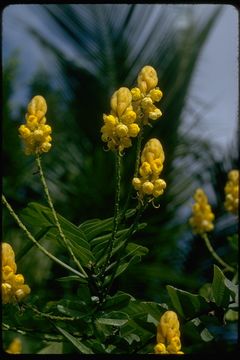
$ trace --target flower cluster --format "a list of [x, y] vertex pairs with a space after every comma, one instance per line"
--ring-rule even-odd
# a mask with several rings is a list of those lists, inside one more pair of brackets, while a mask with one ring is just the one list
[[192, 209], [193, 214], [189, 221], [190, 225], [192, 226], [194, 233], [198, 234], [202, 234], [209, 231], [213, 230], [213, 223], [212, 223], [215, 217], [212, 211], [211, 207], [208, 203], [208, 199], [206, 195], [203, 190], [199, 188], [195, 191], [194, 198], [196, 202], [193, 204]]
[[181, 350], [180, 332], [179, 327], [179, 323], [178, 318], [176, 313], [168, 310], [161, 317], [159, 323], [157, 327], [157, 344], [154, 348], [155, 354], [183, 354]]
[[231, 170], [228, 174], [228, 180], [226, 184], [224, 189], [225, 193], [225, 200], [224, 205], [226, 210], [234, 214], [237, 214], [239, 201], [238, 199], [239, 195], [239, 171], [237, 170]]
[[162, 91], [157, 87], [158, 81], [158, 77], [155, 69], [151, 66], [148, 65], [143, 67], [138, 75], [137, 82], [138, 86], [131, 89], [133, 100], [133, 108], [137, 115], [138, 122], [142, 122], [143, 125], [148, 124], [149, 120], [156, 120], [162, 116], [162, 112], [154, 104], [155, 102], [159, 102], [163, 95]]
[[6, 351], [7, 353], [12, 354], [21, 354], [22, 350], [22, 344], [20, 339], [18, 338], [14, 338], [12, 342], [10, 344], [7, 350]]
[[159, 140], [155, 138], [152, 138], [146, 143], [141, 155], [141, 165], [139, 169], [140, 177], [133, 177], [132, 184], [138, 192], [140, 199], [145, 195], [151, 195], [155, 197], [155, 198], [163, 194], [164, 189], [166, 188], [166, 184], [164, 180], [159, 178], [159, 176], [163, 168], [163, 163], [165, 158], [162, 146]]
[[51, 147], [51, 143], [52, 139], [50, 135], [52, 131], [51, 126], [47, 125], [45, 116], [47, 111], [47, 105], [45, 100], [41, 95], [34, 96], [28, 105], [27, 112], [25, 116], [26, 124], [22, 124], [19, 128], [20, 137], [22, 138], [25, 146], [25, 155], [40, 154], [44, 152], [48, 152]]
[[22, 274], [16, 274], [17, 268], [15, 261], [15, 255], [13, 250], [11, 246], [7, 243], [2, 243], [2, 282], [1, 286], [2, 292], [2, 300], [3, 304], [5, 304], [17, 301], [21, 301], [24, 297], [30, 293], [30, 289], [28, 285], [24, 284], [24, 278]]
[[103, 116], [104, 124], [101, 129], [102, 137], [101, 137], [104, 142], [107, 142], [107, 145], [110, 150], [117, 150], [121, 152], [126, 148], [130, 147], [132, 144], [131, 138], [137, 136], [140, 130], [139, 126], [136, 122], [136, 114], [133, 110], [132, 105], [132, 97], [131, 93], [129, 89], [125, 87], [121, 87], [121, 88], [113, 93], [111, 100], [111, 113], [108, 115], [104, 114]]

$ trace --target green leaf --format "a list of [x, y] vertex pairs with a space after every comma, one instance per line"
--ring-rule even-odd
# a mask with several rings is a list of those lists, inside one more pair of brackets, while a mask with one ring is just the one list
[[[41, 231], [48, 228], [48, 230], [45, 235], [47, 237], [54, 240], [58, 239], [61, 245], [65, 247], [59, 235], [51, 209], [45, 206], [33, 202], [29, 204], [26, 208], [22, 210], [20, 217], [28, 224], [38, 228], [41, 227]], [[85, 236], [84, 232], [75, 225], [66, 219], [62, 215], [57, 214], [58, 219], [61, 226], [64, 234], [67, 240], [75, 255], [84, 265], [88, 265], [89, 261], [94, 261], [95, 259], [90, 249], [90, 247]]]
[[68, 276], [55, 279], [60, 282], [64, 282], [75, 281], [82, 283], [87, 283], [87, 280], [76, 275], [70, 275], [72, 276]]
[[122, 292], [118, 292], [117, 294], [111, 297], [109, 296], [106, 300], [106, 301], [103, 305], [102, 309], [105, 310], [109, 310], [107, 311], [111, 310], [109, 309], [116, 310], [122, 309], [122, 308], [127, 306], [131, 298], [132, 298], [131, 295]]
[[87, 239], [89, 242], [101, 234], [106, 231], [110, 231], [112, 228], [113, 221], [113, 217], [102, 220], [98, 219], [94, 219], [88, 220], [83, 223], [79, 225], [79, 229], [81, 229], [84, 233], [86, 235]]
[[50, 343], [50, 344], [39, 351], [38, 350], [37, 354], [62, 354], [63, 352], [63, 344], [60, 342], [54, 342]]
[[60, 327], [56, 325], [55, 326], [60, 333], [70, 342], [74, 345], [79, 352], [85, 354], [93, 354], [93, 352], [90, 348], [85, 345], [78, 339], [73, 336], [68, 332]]
[[238, 234], [234, 234], [234, 235], [227, 237], [227, 239], [229, 242], [232, 248], [238, 252]]
[[58, 302], [57, 307], [58, 311], [65, 315], [72, 317], [77, 317], [78, 319], [91, 317], [90, 316], [92, 311], [87, 304], [83, 301], [76, 301], [63, 299]]
[[176, 288], [172, 286], [168, 285], [167, 288], [168, 293], [171, 299], [171, 301], [174, 307], [179, 314], [186, 319], [190, 319], [198, 316], [199, 313], [210, 311], [210, 306], [202, 296], [190, 293]]
[[231, 309], [229, 309], [226, 313], [224, 318], [225, 318], [226, 321], [234, 322], [238, 320], [239, 316], [238, 311], [235, 311]]
[[199, 290], [199, 295], [203, 297], [204, 297], [207, 302], [214, 301], [213, 295], [212, 284], [210, 283], [205, 283]]
[[220, 307], [224, 307], [224, 308], [228, 306], [230, 299], [230, 295], [232, 292], [226, 284], [227, 280], [223, 273], [219, 268], [218, 266], [214, 265], [214, 273], [212, 285], [213, 293], [213, 295], [216, 305]]
[[126, 313], [117, 311], [113, 311], [111, 312], [106, 314], [99, 318], [97, 318], [97, 320], [100, 324], [109, 325], [113, 326], [120, 327], [127, 323], [129, 319], [129, 317]]

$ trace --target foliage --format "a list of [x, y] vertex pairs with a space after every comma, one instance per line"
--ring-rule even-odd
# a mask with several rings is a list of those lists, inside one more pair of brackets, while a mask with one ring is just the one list
[[[44, 159], [49, 189], [52, 194], [60, 223], [69, 241], [69, 245], [89, 276], [88, 280], [69, 274], [37, 252], [28, 239], [20, 235], [13, 220], [4, 212], [4, 224], [6, 240], [14, 241], [18, 250], [16, 257], [23, 269], [34, 268], [40, 277], [32, 275], [32, 296], [22, 305], [5, 305], [3, 324], [5, 344], [10, 340], [10, 334], [17, 333], [24, 339], [32, 339], [27, 352], [50, 353], [151, 353], [155, 344], [156, 328], [160, 317], [166, 309], [174, 309], [181, 319], [183, 351], [187, 353], [213, 351], [217, 345], [220, 351], [224, 343], [228, 351], [232, 350], [235, 339], [231, 341], [224, 335], [234, 333], [233, 320], [236, 315], [237, 307], [235, 279], [229, 280], [215, 264], [212, 275], [212, 260], [198, 238], [193, 238], [187, 224], [189, 200], [197, 186], [210, 183], [216, 200], [213, 209], [218, 221], [212, 237], [216, 250], [236, 267], [236, 224], [233, 218], [223, 212], [224, 188], [228, 170], [237, 167], [237, 149], [232, 148], [219, 159], [214, 156], [212, 147], [202, 138], [195, 138], [182, 126], [184, 107], [200, 52], [220, 12], [220, 8], [202, 23], [192, 23], [177, 36], [171, 27], [176, 17], [164, 7], [151, 23], [151, 14], [156, 10], [155, 6], [131, 5], [37, 5], [41, 19], [52, 24], [53, 33], [75, 51], [74, 59], [69, 57], [66, 49], [61, 48], [42, 31], [32, 26], [29, 30], [46, 54], [54, 54], [58, 73], [58, 89], [48, 80], [52, 77], [40, 71], [29, 86], [29, 94], [40, 93], [48, 99], [48, 118], [54, 130], [53, 148], [50, 155]], [[99, 290], [94, 271], [106, 261], [105, 247], [111, 235], [113, 218], [112, 213], [114, 200], [113, 155], [104, 153], [100, 140], [101, 114], [108, 111], [109, 97], [117, 87], [133, 85], [137, 73], [145, 63], [156, 67], [164, 95], [162, 101], [163, 119], [145, 130], [144, 138], [160, 137], [166, 156], [163, 173], [169, 189], [161, 199], [159, 210], [147, 208], [144, 219], [137, 226], [125, 248], [123, 244], [136, 215], [135, 199], [130, 199], [129, 210], [119, 228], [113, 248], [113, 257], [104, 285], [113, 284], [104, 304], [99, 308]], [[69, 256], [58, 234], [50, 208], [43, 205], [41, 188], [37, 181], [32, 159], [23, 156], [15, 130], [22, 121], [25, 109], [15, 109], [19, 116], [13, 115], [11, 102], [12, 84], [18, 65], [12, 60], [4, 70], [4, 101], [3, 142], [4, 168], [3, 189], [9, 201], [20, 214], [21, 219], [33, 233], [38, 242], [44, 245], [64, 262], [69, 263]], [[127, 196], [132, 175], [136, 149], [136, 143], [132, 150], [125, 154], [121, 193], [122, 202]], [[145, 41], [138, 42], [140, 34]], [[112, 269], [116, 272], [111, 280]]]

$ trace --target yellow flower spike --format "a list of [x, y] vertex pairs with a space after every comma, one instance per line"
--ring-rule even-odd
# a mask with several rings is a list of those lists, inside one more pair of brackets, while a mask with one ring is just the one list
[[21, 354], [22, 350], [22, 344], [20, 339], [19, 338], [15, 338], [11, 343], [6, 351], [7, 353], [12, 354]]
[[31, 115], [35, 115], [38, 119], [38, 120], [42, 119], [45, 115], [47, 111], [47, 105], [45, 100], [43, 96], [37, 95], [38, 96], [34, 96], [28, 105], [27, 109], [29, 114]]
[[[180, 333], [179, 326], [180, 326], [177, 315], [174, 311], [167, 310], [161, 317], [159, 323], [157, 327], [157, 337], [156, 335], [157, 344], [154, 349], [156, 354], [157, 353], [163, 353], [164, 350], [166, 352], [164, 353], [175, 354], [182, 354], [181, 349]], [[156, 351], [158, 350], [159, 352]]]
[[36, 154], [40, 154], [44, 152], [48, 152], [51, 147], [50, 141], [51, 143], [52, 139], [50, 135], [52, 131], [51, 126], [46, 124], [46, 119], [45, 115], [47, 110], [47, 105], [45, 100], [42, 96], [38, 95], [32, 99], [28, 105], [28, 112], [25, 117], [26, 121], [26, 125], [21, 125], [18, 130], [21, 137], [24, 143], [25, 148], [24, 151], [26, 155]]
[[119, 117], [121, 117], [128, 107], [130, 107], [132, 99], [132, 97], [131, 93], [129, 89], [125, 87], [121, 87], [117, 91], [116, 90], [112, 96], [111, 101], [111, 107], [115, 114]]
[[155, 69], [151, 66], [147, 65], [142, 68], [138, 76], [137, 80], [138, 86], [141, 92], [144, 94], [148, 93], [148, 92], [156, 87], [158, 83], [158, 77]]
[[164, 180], [158, 178], [163, 168], [163, 164], [165, 157], [162, 146], [159, 140], [155, 138], [151, 138], [145, 145], [141, 155], [141, 165], [139, 169], [140, 178], [134, 178], [131, 183], [138, 192], [139, 199], [141, 199], [146, 195], [151, 195], [155, 198], [163, 194], [166, 184]]
[[126, 148], [132, 146], [131, 138], [137, 136], [141, 128], [135, 122], [137, 117], [136, 113], [132, 110], [132, 97], [131, 93], [129, 89], [125, 87], [121, 87], [121, 88], [114, 92], [111, 98], [111, 114], [109, 115], [103, 114], [103, 118], [104, 124], [101, 128], [102, 137], [101, 135], [102, 141], [107, 142], [108, 149], [121, 152]]
[[203, 234], [207, 232], [212, 231], [214, 227], [213, 223], [212, 223], [215, 217], [212, 211], [211, 207], [208, 203], [208, 199], [206, 195], [203, 190], [199, 188], [195, 191], [194, 198], [196, 202], [192, 207], [192, 216], [189, 220], [189, 222], [193, 229], [193, 232], [197, 234]]
[[239, 203], [239, 171], [237, 170], [231, 170], [228, 174], [228, 181], [227, 181], [224, 189], [225, 193], [225, 199], [224, 206], [227, 211], [237, 215]]
[[22, 274], [16, 274], [17, 268], [15, 261], [15, 255], [13, 250], [10, 244], [6, 243], [2, 243], [2, 282], [1, 286], [2, 292], [2, 300], [3, 304], [11, 303], [22, 300], [24, 298], [31, 292], [30, 287], [24, 283], [24, 278]]

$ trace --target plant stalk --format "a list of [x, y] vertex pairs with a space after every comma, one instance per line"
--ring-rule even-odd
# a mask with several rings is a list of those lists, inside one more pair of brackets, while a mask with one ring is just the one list
[[227, 270], [231, 272], [234, 272], [234, 268], [229, 265], [220, 257], [218, 255], [214, 250], [212, 246], [206, 233], [205, 233], [201, 235], [204, 240], [207, 247], [212, 256], [217, 260], [219, 264], [220, 264]]
[[55, 222], [59, 232], [60, 236], [63, 241], [73, 260], [81, 272], [83, 273], [84, 277], [87, 277], [87, 274], [76, 257], [75, 256], [72, 250], [67, 241], [60, 224], [54, 207], [53, 204], [48, 188], [44, 175], [41, 163], [41, 159], [39, 154], [36, 155], [36, 160], [40, 176], [40, 177], [44, 190], [47, 200], [52, 212]]

